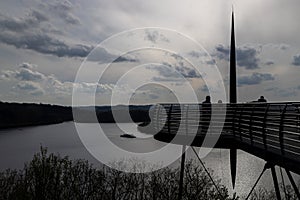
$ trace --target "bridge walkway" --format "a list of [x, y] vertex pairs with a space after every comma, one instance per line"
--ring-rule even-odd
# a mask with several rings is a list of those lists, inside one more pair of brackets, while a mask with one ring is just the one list
[[209, 105], [197, 104], [157, 104], [151, 112], [151, 116], [156, 134], [154, 137], [158, 140], [183, 145], [198, 146], [229, 149], [233, 148], [240, 149], [265, 160], [266, 161], [285, 168], [300, 175], [300, 102], [280, 102], [278, 103], [248, 103], [226, 104], [213, 104]]

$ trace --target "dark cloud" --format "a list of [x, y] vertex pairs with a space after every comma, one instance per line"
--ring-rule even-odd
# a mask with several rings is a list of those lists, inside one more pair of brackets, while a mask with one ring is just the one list
[[48, 1], [40, 4], [40, 8], [41, 8], [46, 11], [50, 11], [51, 14], [58, 17], [64, 21], [66, 23], [72, 25], [77, 25], [81, 24], [81, 23], [78, 17], [76, 17], [73, 13], [74, 7], [72, 3], [66, 0], [62, 1]]
[[[207, 53], [203, 52], [201, 52], [193, 50], [194, 51], [191, 51], [187, 54], [190, 56], [195, 58], [206, 57], [207, 60], [208, 56]], [[210, 65], [214, 65], [216, 64], [216, 60], [212, 58], [210, 58], [210, 59], [206, 61], [206, 64]]]
[[[188, 78], [201, 78], [201, 76], [194, 68], [186, 66], [187, 62], [185, 61], [181, 55], [172, 53], [173, 54], [169, 54], [175, 59], [175, 63], [171, 63], [173, 64], [167, 62], [163, 62], [162, 64], [169, 67], [170, 69], [172, 68], [176, 70], [177, 72], [178, 73], [182, 75], [183, 77]], [[197, 52], [195, 51], [191, 51], [193, 52], [190, 52], [191, 56], [196, 56], [201, 55]], [[163, 75], [164, 77], [168, 77], [167, 74], [160, 74]]]
[[24, 62], [25, 63], [20, 64], [19, 67], [20, 68], [33, 69], [37, 67], [36, 65]]
[[[44, 14], [36, 10], [32, 9], [29, 14], [19, 18], [11, 17], [0, 15], [0, 42], [9, 45], [13, 46], [20, 49], [27, 49], [35, 51], [44, 54], [49, 54], [54, 55], [60, 57], [86, 57], [93, 47], [88, 45], [82, 44], [76, 44], [68, 43], [63, 40], [58, 38], [54, 35], [49, 33], [63, 33], [57, 30], [49, 21], [49, 18]], [[61, 12], [61, 18], [68, 21], [68, 23], [77, 24], [76, 20], [70, 17], [71, 16], [69, 12], [67, 12], [71, 10], [70, 4], [66, 1], [62, 2], [57, 2], [54, 4], [44, 4], [42, 5], [50, 7], [55, 10]]]
[[[18, 18], [14, 17], [10, 17], [0, 14], [0, 30], [3, 31], [7, 31], [18, 32], [18, 33], [22, 32], [36, 28], [41, 27], [39, 26], [45, 22], [49, 21], [48, 17], [44, 14], [36, 10], [32, 9], [26, 16]], [[50, 25], [48, 24], [47, 24], [48, 26]]]
[[238, 78], [238, 84], [239, 86], [250, 85], [256, 85], [262, 83], [264, 81], [270, 81], [275, 79], [275, 78], [272, 74], [266, 73], [258, 73], [256, 72], [249, 76], [242, 76]]
[[39, 22], [49, 21], [49, 18], [44, 14], [36, 10], [32, 10], [30, 15]]
[[292, 64], [296, 66], [300, 66], [300, 54], [296, 54], [298, 55], [293, 56], [293, 59]]
[[38, 26], [39, 22], [39, 21], [31, 17], [23, 18], [17, 18], [9, 17], [2, 15], [0, 15], [0, 30], [3, 31], [22, 32], [26, 30], [27, 29], [32, 28]]
[[160, 81], [169, 82], [180, 82], [185, 81], [185, 78], [201, 78], [201, 77], [195, 69], [184, 66], [183, 62], [179, 62], [173, 65], [169, 63], [163, 62], [163, 64], [161, 65], [148, 66], [147, 69], [155, 70], [158, 71], [159, 75], [160, 76], [154, 77], [152, 79], [153, 81], [162, 82]]
[[209, 65], [215, 65], [216, 64], [216, 60], [215, 59], [211, 59], [211, 60], [205, 62]]
[[154, 43], [156, 43], [159, 37], [159, 33], [156, 31], [146, 31], [145, 34], [145, 39], [150, 41]]
[[138, 62], [138, 60], [134, 58], [130, 58], [129, 56], [120, 56], [115, 59], [116, 57], [117, 56], [110, 53], [105, 49], [101, 47], [98, 47], [95, 49], [88, 55], [87, 60], [89, 61], [103, 63], [120, 62]]
[[116, 62], [138, 62], [138, 59], [132, 58], [121, 56], [120, 56], [115, 60], [113, 61]]
[[193, 69], [183, 66], [175, 66], [175, 69], [182, 75], [184, 76], [182, 77], [189, 78], [200, 78], [201, 76], [197, 73], [195, 69]]
[[76, 45], [69, 44], [43, 33], [25, 33], [20, 34], [14, 33], [16, 34], [10, 33], [12, 34], [6, 33], [0, 33], [0, 41], [3, 43], [14, 46], [17, 48], [33, 50], [40, 53], [45, 54], [49, 54], [54, 55], [60, 57], [86, 57], [92, 49], [94, 47], [90, 46], [81, 44], [74, 44]]
[[[180, 81], [181, 82], [185, 80], [178, 78], [180, 77], [164, 77], [158, 76], [160, 77], [153, 77], [152, 80], [158, 82], [178, 82]], [[180, 84], [182, 83], [178, 84], [178, 85], [182, 85]]]
[[[182, 75], [183, 77], [188, 78], [201, 78], [201, 75], [194, 69], [190, 67], [185, 66], [184, 62], [180, 61], [174, 64], [173, 65], [169, 63], [163, 62], [163, 66], [164, 65], [170, 68], [170, 72], [171, 70], [172, 72], [171, 68], [175, 69], [177, 73], [176, 73], [177, 75], [174, 74], [174, 72], [172, 73], [168, 72], [165, 70], [163, 70], [159, 71], [161, 76], [168, 77], [172, 76], [174, 77], [178, 76], [177, 72], [178, 73]], [[166, 67], [161, 67], [164, 68]], [[171, 74], [168, 74], [169, 73]]]
[[180, 55], [175, 53], [171, 53], [170, 55], [169, 51], [167, 54], [166, 52], [166, 56], [170, 56], [169, 55], [175, 59], [177, 61], [182, 61], [183, 59], [184, 58]]
[[192, 51], [187, 54], [193, 57], [198, 58], [202, 56], [203, 54], [203, 53], [196, 51], [192, 50], [194, 51]]
[[[250, 70], [257, 69], [258, 69], [259, 58], [257, 58], [257, 57], [259, 53], [257, 49], [253, 47], [245, 46], [241, 46], [243, 47], [237, 47], [236, 50], [236, 58], [238, 66], [243, 67]], [[216, 55], [219, 59], [228, 60], [229, 60], [230, 49], [229, 48], [222, 45], [218, 45], [216, 48], [216, 52], [215, 57]]]
[[157, 43], [158, 41], [169, 42], [169, 39], [162, 34], [157, 31], [146, 30], [145, 32], [145, 36], [144, 39], [150, 41], [154, 43]]
[[171, 65], [167, 64], [164, 63], [164, 65], [160, 65], [150, 66], [146, 68], [150, 69], [154, 70], [153, 69], [159, 72], [159, 75], [165, 79], [166, 78], [175, 78], [177, 79], [181, 77], [180, 73], [175, 71], [176, 70], [172, 69]]

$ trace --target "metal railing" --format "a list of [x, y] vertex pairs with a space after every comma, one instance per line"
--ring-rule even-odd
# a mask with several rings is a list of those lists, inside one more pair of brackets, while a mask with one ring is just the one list
[[221, 131], [221, 134], [231, 135], [233, 140], [240, 143], [245, 144], [278, 154], [295, 158], [300, 160], [300, 102], [287, 102], [285, 103], [249, 103], [227, 104], [213, 104], [209, 105], [197, 104], [159, 104], [155, 106], [151, 116], [155, 126], [155, 130], [161, 134], [172, 134], [189, 135], [194, 134], [198, 135], [217, 134]]

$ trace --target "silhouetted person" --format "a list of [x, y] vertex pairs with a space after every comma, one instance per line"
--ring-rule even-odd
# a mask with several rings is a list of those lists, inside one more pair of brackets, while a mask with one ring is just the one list
[[205, 105], [210, 104], [211, 104], [211, 100], [210, 96], [206, 96], [205, 102], [204, 100], [202, 103], [203, 104], [207, 104]]
[[265, 96], [260, 96], [260, 97], [257, 102], [267, 102], [267, 100], [263, 97]]
[[206, 96], [205, 102], [204, 100], [202, 103], [201, 114], [200, 121], [202, 126], [201, 133], [206, 133], [208, 129], [210, 123], [211, 115], [211, 100], [210, 96]]
[[268, 101], [263, 97], [265, 96], [259, 96], [261, 97], [257, 100], [257, 104], [255, 108], [257, 113], [255, 117], [261, 121], [262, 121], [267, 118], [264, 118], [267, 116], [264, 116], [268, 114], [266, 113], [267, 105], [265, 103]]

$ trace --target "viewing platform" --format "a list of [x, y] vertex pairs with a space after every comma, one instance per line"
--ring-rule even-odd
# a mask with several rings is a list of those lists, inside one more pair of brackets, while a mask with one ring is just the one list
[[154, 127], [156, 133], [155, 139], [165, 142], [183, 145], [197, 146], [228, 149], [235, 148], [245, 151], [275, 165], [281, 166], [300, 175], [300, 102], [268, 103], [255, 103], [219, 104], [212, 104], [208, 105], [198, 104], [157, 104], [151, 113]]

